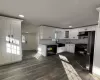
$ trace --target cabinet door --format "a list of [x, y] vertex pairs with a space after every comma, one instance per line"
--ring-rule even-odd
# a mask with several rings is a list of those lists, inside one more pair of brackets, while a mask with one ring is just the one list
[[11, 56], [12, 58], [12, 53], [11, 48], [12, 48], [11, 44], [7, 41], [6, 42], [5, 38], [2, 38], [1, 41], [2, 42], [1, 44], [2, 48], [1, 46], [2, 55], [2, 59], [3, 57], [2, 62], [2, 64], [5, 64], [12, 63], [12, 59]]
[[73, 30], [70, 30], [69, 33], [69, 39], [73, 39]]
[[87, 27], [81, 27], [83, 28], [79, 28], [79, 32], [87, 31], [88, 30]]
[[41, 25], [39, 28], [39, 33], [38, 31], [39, 35], [39, 39], [43, 39], [43, 27]]
[[69, 38], [72, 39], [78, 39], [78, 33], [79, 33], [78, 29], [71, 29], [69, 33]]
[[63, 39], [62, 32], [60, 31], [56, 31], [56, 39]]
[[3, 60], [2, 49], [2, 38], [0, 38], [0, 65], [4, 64], [4, 60], [3, 62], [4, 58]]
[[85, 27], [79, 28], [79, 32], [88, 31], [95, 31], [96, 27], [95, 29], [96, 26], [91, 26], [89, 27]]
[[49, 34], [47, 36], [47, 39], [55, 39], [55, 29], [50, 27], [49, 26], [46, 32], [48, 32], [45, 34]]
[[75, 44], [70, 44], [70, 52], [73, 53], [75, 52]]
[[12, 62], [16, 62], [22, 60], [22, 53], [21, 49], [22, 51], [21, 46], [21, 22], [19, 21], [12, 21], [11, 26], [11, 31], [12, 45]]
[[9, 41], [10, 33], [10, 25], [8, 19], [2, 18], [0, 20], [0, 43], [1, 49], [0, 47], [1, 55], [2, 59], [1, 57], [2, 61], [0, 64], [4, 64], [11, 63], [11, 52], [10, 48], [11, 48]]
[[39, 31], [43, 31], [41, 32], [40, 33], [40, 39], [54, 39], [55, 37], [55, 28], [43, 26], [39, 27], [43, 29]]
[[66, 51], [70, 52], [70, 44], [65, 44]]
[[56, 34], [55, 38], [58, 39], [65, 39], [65, 30], [61, 29], [55, 29], [54, 35], [56, 32]]
[[10, 36], [10, 27], [11, 29], [10, 21], [8, 19], [2, 18], [0, 20], [0, 38], [5, 38], [9, 36]]
[[87, 27], [88, 29], [88, 31], [95, 31], [96, 30], [96, 26], [98, 25], [95, 26]]
[[72, 33], [72, 39], [78, 39], [78, 33], [79, 33], [78, 29], [72, 29], [71, 35]]

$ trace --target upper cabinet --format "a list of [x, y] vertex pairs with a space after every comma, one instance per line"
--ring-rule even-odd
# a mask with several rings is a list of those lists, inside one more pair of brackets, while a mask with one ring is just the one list
[[65, 37], [65, 33], [63, 29], [56, 29], [55, 32], [55, 38], [58, 39], [64, 39]]
[[76, 29], [71, 29], [69, 32], [69, 39], [78, 39], [78, 35], [79, 31], [76, 27]]
[[39, 38], [42, 39], [55, 39], [55, 28], [43, 26], [40, 26], [39, 31]]
[[41, 40], [42, 39], [78, 39], [78, 36], [79, 32], [90, 31], [95, 31], [96, 26], [85, 27], [72, 29], [62, 29], [50, 27], [42, 26], [40, 26], [39, 31], [40, 36], [39, 34]]
[[40, 26], [39, 29], [39, 38], [42, 39], [65, 39], [66, 38], [65, 35], [65, 30], [64, 29], [60, 29], [51, 27], [44, 26]]
[[91, 31], [95, 31], [96, 27], [97, 26], [92, 26], [88, 27], [85, 27], [72, 29], [69, 30], [69, 39], [78, 39], [78, 36], [79, 32]]
[[91, 27], [86, 27], [78, 28], [79, 30], [79, 32], [86, 31], [95, 31], [96, 27], [94, 26], [89, 26]]

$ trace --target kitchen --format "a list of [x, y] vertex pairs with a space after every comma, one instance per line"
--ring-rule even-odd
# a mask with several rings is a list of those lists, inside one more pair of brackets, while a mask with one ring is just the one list
[[96, 76], [100, 76], [100, 62], [99, 64], [100, 58], [100, 42], [99, 44], [100, 38], [100, 10], [99, 5], [100, 1], [98, 0], [91, 0], [91, 3], [89, 0], [85, 1], [81, 0], [70, 1], [66, 0], [47, 0], [39, 1], [35, 0], [25, 1], [24, 0], [20, 1], [21, 0], [14, 1], [12, 0], [8, 1], [2, 0], [0, 3], [0, 56], [0, 80], [15, 80], [13, 79], [20, 80], [72, 80], [94, 80], [93, 77]]
[[[77, 50], [81, 51], [80, 52], [80, 55], [82, 51], [79, 50], [81, 49], [77, 49], [76, 51], [77, 44], [80, 48], [82, 45], [84, 48], [86, 44], [86, 48], [85, 48], [86, 50], [87, 51], [88, 48], [88, 52], [86, 52], [87, 53], [85, 54], [90, 53], [89, 50], [91, 46], [89, 46], [91, 43], [89, 45], [90, 39], [92, 40], [92, 38], [89, 39], [90, 38], [85, 38], [87, 35], [87, 37], [91, 36], [89, 34], [85, 35], [84, 34], [87, 32], [87, 33], [89, 32], [93, 32], [93, 31], [95, 32], [97, 25], [93, 25], [93, 26], [84, 27], [80, 28], [70, 29], [61, 29], [45, 26], [40, 26], [39, 29], [40, 30], [39, 34], [40, 32], [39, 37], [38, 52], [39, 53], [43, 55], [43, 56], [47, 56], [56, 54], [64, 52], [69, 52], [73, 54], [78, 53]], [[89, 71], [90, 70], [90, 72], [92, 72], [92, 68], [91, 71], [89, 68], [89, 64], [85, 64], [87, 63], [83, 64], [83, 65], [86, 70], [87, 67]], [[90, 66], [92, 67], [93, 66], [93, 61], [91, 62], [92, 64]], [[80, 32], [83, 32], [82, 35], [80, 35]], [[82, 59], [80, 63], [82, 63], [83, 60]], [[80, 57], [79, 55], [78, 59]], [[87, 59], [83, 58], [84, 59], [86, 60]], [[79, 37], [81, 36], [82, 38]], [[92, 42], [94, 45], [93, 41]], [[83, 54], [84, 56], [84, 51]], [[89, 61], [85, 61], [87, 62]]]

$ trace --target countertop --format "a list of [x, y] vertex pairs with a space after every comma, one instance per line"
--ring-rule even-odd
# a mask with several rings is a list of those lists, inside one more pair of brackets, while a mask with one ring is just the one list
[[44, 44], [40, 43], [42, 45], [57, 45], [59, 44], [54, 44], [44, 43], [46, 44], [42, 43]]

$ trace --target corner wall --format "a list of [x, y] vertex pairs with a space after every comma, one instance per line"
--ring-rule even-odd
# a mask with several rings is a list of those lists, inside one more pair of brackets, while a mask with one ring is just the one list
[[[22, 35], [25, 36], [25, 41], [26, 39], [27, 43], [22, 43], [22, 50], [37, 50], [37, 44], [38, 46], [37, 39], [38, 27], [33, 25], [28, 25], [24, 24], [22, 28]], [[26, 33], [27, 32], [29, 33]]]

